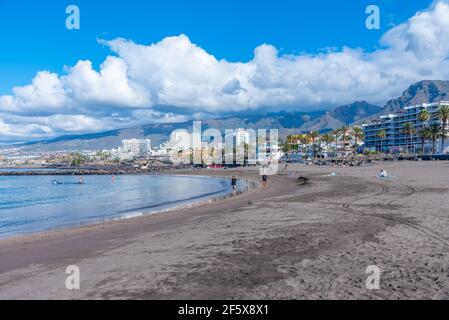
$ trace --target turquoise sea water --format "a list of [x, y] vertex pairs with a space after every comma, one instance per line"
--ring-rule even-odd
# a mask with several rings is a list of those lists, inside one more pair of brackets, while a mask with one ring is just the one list
[[[232, 192], [229, 180], [204, 177], [172, 176], [133, 176], [87, 176], [83, 177], [84, 184], [78, 184], [79, 178], [74, 176], [14, 176], [0, 177], [0, 238], [6, 238], [16, 235], [39, 232], [117, 219], [123, 219], [156, 212], [214, 197], [224, 196]], [[243, 189], [245, 185], [244, 181], [239, 181], [238, 189]], [[62, 184], [53, 184], [52, 179], [56, 179]]]

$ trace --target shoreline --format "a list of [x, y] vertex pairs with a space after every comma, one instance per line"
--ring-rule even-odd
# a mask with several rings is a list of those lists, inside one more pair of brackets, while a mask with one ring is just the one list
[[[268, 189], [258, 189], [211, 204], [86, 228], [0, 242], [0, 299], [117, 299], [158, 300], [167, 299], [232, 300], [295, 299], [366, 300], [449, 299], [449, 236], [449, 221], [448, 206], [449, 182], [445, 174], [449, 168], [449, 162], [412, 162], [405, 164], [388, 162], [362, 167], [327, 167], [291, 165], [288, 173], [283, 172], [270, 178]], [[66, 268], [69, 264], [79, 266], [81, 273], [81, 291], [69, 291], [65, 288]], [[259, 180], [258, 172], [242, 169], [228, 172], [204, 171], [176, 173], [218, 176], [225, 174]], [[380, 290], [366, 289], [367, 266], [377, 265], [381, 271]], [[393, 177], [387, 180], [375, 178], [382, 168]]]
[[[13, 240], [17, 238], [30, 237], [44, 235], [47, 233], [62, 232], [69, 229], [74, 229], [83, 228], [115, 222], [150, 216], [207, 205], [215, 203], [225, 199], [231, 198], [245, 193], [257, 188], [258, 184], [256, 181], [248, 179], [239, 179], [245, 183], [242, 189], [237, 191], [227, 190], [218, 191], [212, 194], [206, 194], [186, 199], [169, 202], [151, 207], [131, 209], [120, 213], [120, 216], [107, 218], [92, 222], [81, 223], [74, 225], [63, 226], [52, 229], [35, 232], [26, 232], [5, 237], [0, 237], [0, 242], [7, 240]], [[197, 178], [227, 180], [227, 176], [215, 176], [188, 174], [184, 174], [173, 172], [172, 173], [154, 174], [148, 176], [166, 176], [193, 177]]]
[[[246, 205], [246, 198], [250, 202], [254, 193], [266, 191], [261, 189], [254, 175], [246, 174], [237, 178], [246, 181], [248, 185], [243, 192], [231, 193], [225, 196], [213, 198], [152, 213], [146, 213], [142, 215], [125, 219], [108, 220], [80, 226], [76, 226], [30, 234], [21, 235], [0, 239], [0, 255], [2, 262], [0, 266], [0, 274], [21, 267], [25, 267], [30, 264], [47, 263], [49, 258], [53, 260], [60, 259], [57, 254], [46, 254], [41, 251], [50, 243], [64, 250], [63, 260], [72, 255], [67, 247], [67, 239], [75, 240], [81, 243], [80, 247], [74, 249], [74, 256], [87, 255], [89, 250], [85, 250], [83, 238], [88, 237], [102, 241], [96, 244], [96, 250], [108, 249], [106, 242], [115, 239], [114, 232], [124, 232], [127, 237], [132, 237], [134, 232], [145, 232], [141, 224], [147, 225], [165, 223], [191, 217], [195, 214], [196, 208], [202, 214], [209, 214], [213, 212], [215, 205], [227, 208], [233, 204], [229, 202], [237, 198], [237, 204]], [[233, 175], [242, 174], [238, 171], [205, 171], [180, 170], [161, 173], [158, 175], [181, 176], [197, 176], [211, 178], [228, 178]], [[37, 256], [43, 257], [37, 260], [24, 257], [17, 258], [15, 250], [7, 250], [15, 247], [20, 247], [29, 251], [35, 251]], [[57, 248], [54, 252], [58, 252]]]

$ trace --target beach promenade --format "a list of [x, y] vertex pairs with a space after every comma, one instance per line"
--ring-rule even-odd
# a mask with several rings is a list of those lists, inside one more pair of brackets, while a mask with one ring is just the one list
[[[268, 189], [258, 188], [237, 196], [190, 208], [185, 208], [150, 216], [4, 240], [0, 241], [0, 299], [449, 299], [449, 162], [397, 162], [345, 168], [290, 165], [288, 175], [284, 172], [269, 179]], [[261, 180], [255, 169], [243, 169], [234, 171], [183, 171], [176, 173], [225, 176]], [[66, 289], [66, 268], [70, 264], [80, 268], [81, 289], [71, 291]], [[369, 290], [365, 285], [367, 267], [375, 265], [381, 270], [379, 290]], [[383, 181], [375, 177], [384, 168], [392, 177]], [[307, 177], [307, 183], [297, 177]]]

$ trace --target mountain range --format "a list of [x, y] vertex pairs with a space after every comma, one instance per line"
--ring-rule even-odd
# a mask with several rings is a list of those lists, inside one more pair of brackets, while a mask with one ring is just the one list
[[384, 108], [383, 113], [389, 113], [396, 112], [402, 109], [407, 106], [416, 105], [424, 103], [431, 103], [441, 101], [445, 101], [449, 100], [449, 81], [436, 81], [425, 80], [416, 83], [410, 86], [398, 99], [390, 100]]
[[[249, 128], [256, 129], [278, 129], [281, 138], [290, 134], [315, 130], [326, 132], [345, 125], [360, 124], [378, 117], [383, 114], [397, 112], [406, 106], [443, 100], [449, 100], [449, 81], [431, 80], [424, 80], [411, 85], [399, 98], [391, 100], [383, 107], [374, 105], [364, 101], [359, 101], [338, 107], [329, 111], [305, 112], [278, 112], [274, 113], [245, 115], [239, 114], [218, 119], [202, 120], [202, 129], [215, 128], [222, 132], [226, 129]], [[53, 139], [26, 143], [19, 146], [24, 152], [71, 150], [93, 150], [110, 149], [121, 145], [122, 139], [137, 138], [148, 138], [152, 140], [152, 145], [157, 146], [168, 139], [171, 132], [177, 129], [184, 129], [191, 130], [192, 122], [163, 124], [149, 124], [131, 128], [115, 130], [100, 133], [64, 136]]]

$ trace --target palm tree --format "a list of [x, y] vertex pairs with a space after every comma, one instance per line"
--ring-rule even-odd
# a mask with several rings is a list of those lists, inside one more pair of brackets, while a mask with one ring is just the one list
[[442, 136], [442, 151], [444, 148], [446, 133], [447, 132], [446, 130], [449, 120], [449, 105], [442, 105], [439, 109], [437, 113], [437, 115], [439, 119], [442, 123], [442, 127], [441, 129], [442, 133], [441, 138]]
[[289, 135], [288, 138], [288, 143], [291, 145], [297, 145], [301, 138], [301, 135]]
[[425, 109], [423, 109], [423, 111], [422, 109], [418, 115], [418, 120], [425, 123], [426, 122], [430, 120], [431, 118], [431, 114]]
[[288, 137], [287, 135], [287, 140], [284, 144], [283, 146], [284, 152], [289, 153], [297, 147], [299, 139], [298, 137], [300, 137], [297, 135], [289, 135]]
[[346, 125], [342, 127], [341, 126], [340, 130], [342, 137], [342, 147], [345, 152], [346, 149], [346, 143], [347, 139], [351, 139], [350, 138], [351, 127]]
[[422, 127], [421, 128], [418, 133], [418, 134], [421, 139], [422, 146], [421, 149], [421, 154], [424, 155], [425, 151], [425, 143], [427, 139], [426, 136], [427, 127], [426, 126], [428, 122], [431, 118], [431, 114], [425, 109], [422, 109], [418, 115], [418, 120], [423, 123]]
[[287, 154], [288, 155], [292, 149], [292, 144], [287, 141], [288, 142], [282, 143], [282, 148], [283, 152]]
[[432, 140], [433, 146], [433, 154], [437, 153], [436, 152], [436, 142], [438, 139], [440, 137], [442, 128], [441, 125], [437, 124], [432, 124], [432, 125], [426, 128], [424, 134], [426, 138]]
[[355, 156], [357, 146], [359, 141], [364, 139], [364, 133], [362, 128], [358, 127], [354, 127], [353, 130], [353, 132], [355, 140], [354, 150], [354, 154]]
[[339, 152], [338, 151], [338, 142], [341, 131], [338, 127], [337, 129], [335, 129], [331, 132], [335, 139], [336, 148], [335, 153]]
[[334, 139], [333, 135], [330, 133], [326, 133], [328, 134], [324, 134], [321, 138], [321, 140], [325, 143], [326, 147], [326, 150], [329, 151], [329, 146], [332, 142]]
[[299, 136], [299, 140], [302, 146], [303, 146], [302, 151], [302, 153], [306, 153], [306, 148], [303, 147], [310, 143], [310, 139], [308, 135], [309, 134], [302, 134], [300, 135]]
[[383, 152], [383, 142], [385, 139], [387, 135], [387, 132], [384, 130], [380, 130], [377, 132], [377, 136], [380, 140], [381, 138], [381, 145], [380, 152]]
[[428, 127], [422, 127], [418, 132], [418, 136], [420, 137], [421, 141], [421, 155], [424, 155], [425, 153], [425, 143], [428, 138]]
[[416, 129], [413, 123], [409, 122], [408, 122], [403, 125], [402, 133], [408, 136], [408, 139], [406, 139], [406, 144], [407, 154], [409, 151], [409, 143], [408, 145], [409, 139], [411, 143], [412, 138], [410, 137], [416, 133]]
[[317, 130], [310, 132], [308, 136], [312, 142], [313, 152], [313, 157], [316, 158], [316, 144], [315, 146], [316, 141], [320, 134], [319, 135], [319, 131], [315, 131]]

